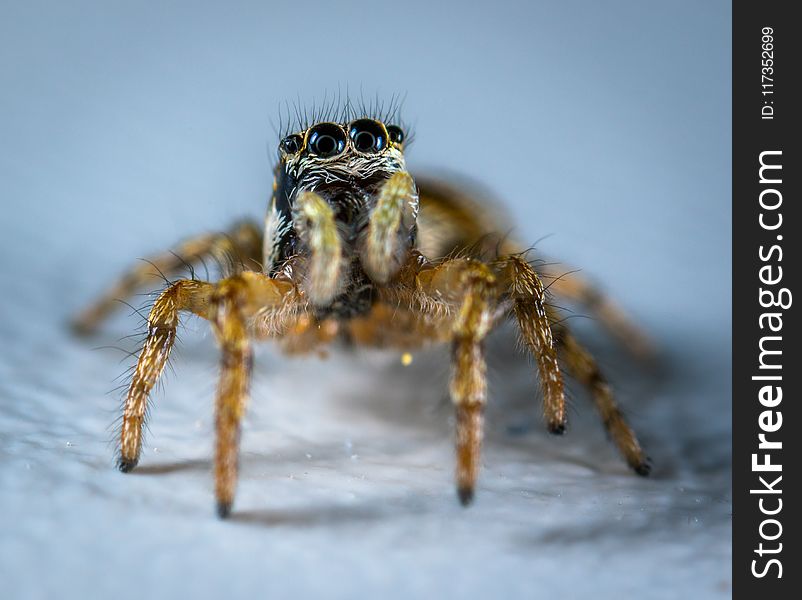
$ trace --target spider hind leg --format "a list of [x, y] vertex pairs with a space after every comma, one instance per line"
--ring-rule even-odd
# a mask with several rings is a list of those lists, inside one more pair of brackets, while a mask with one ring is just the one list
[[610, 387], [590, 352], [582, 346], [564, 325], [556, 325], [554, 330], [559, 352], [566, 365], [568, 372], [588, 389], [605, 428], [610, 438], [633, 471], [642, 476], [649, 476], [651, 469], [651, 462], [644, 452], [634, 431], [627, 421], [622, 411], [616, 402]]
[[549, 290], [556, 295], [578, 304], [587, 310], [634, 356], [647, 362], [655, 360], [658, 354], [653, 342], [645, 332], [633, 322], [624, 310], [613, 299], [603, 292], [592, 282], [575, 271], [570, 271], [563, 276], [555, 277], [549, 284]]
[[223, 271], [232, 266], [234, 270], [249, 269], [260, 269], [263, 234], [258, 225], [250, 221], [243, 221], [234, 225], [228, 232], [200, 235], [183, 241], [173, 250], [151, 256], [128, 270], [104, 292], [101, 296], [72, 319], [71, 324], [72, 330], [79, 335], [87, 335], [93, 333], [103, 321], [121, 306], [120, 302], [134, 295], [137, 291], [153, 281], [154, 275], [158, 274], [169, 279], [188, 269], [193, 270], [193, 264], [204, 264], [207, 258], [212, 259]]

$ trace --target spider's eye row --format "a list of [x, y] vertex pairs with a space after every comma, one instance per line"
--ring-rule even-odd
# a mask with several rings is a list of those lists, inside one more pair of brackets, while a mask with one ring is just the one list
[[399, 127], [395, 125], [388, 125], [387, 130], [390, 140], [395, 144], [402, 144], [404, 140], [405, 136], [403, 130]]
[[335, 156], [339, 154], [344, 150], [346, 142], [345, 133], [341, 127], [332, 123], [321, 123], [312, 128], [308, 135], [308, 148], [312, 154], [324, 158]]
[[285, 138], [281, 141], [280, 146], [283, 151], [288, 154], [294, 154], [298, 152], [301, 148], [303, 144], [303, 140], [300, 135], [294, 134]]
[[386, 145], [386, 134], [382, 125], [374, 120], [368, 119], [360, 119], [352, 123], [349, 130], [349, 135], [356, 150], [363, 153], [372, 153], [381, 151]]

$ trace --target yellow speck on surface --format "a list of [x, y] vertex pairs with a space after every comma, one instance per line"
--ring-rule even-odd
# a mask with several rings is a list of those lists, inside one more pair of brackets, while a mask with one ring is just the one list
[[413, 357], [411, 353], [406, 352], [402, 354], [401, 361], [404, 366], [408, 366], [412, 363], [413, 359]]

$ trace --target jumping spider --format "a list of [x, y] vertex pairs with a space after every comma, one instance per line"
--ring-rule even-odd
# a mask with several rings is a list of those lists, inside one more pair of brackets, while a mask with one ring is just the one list
[[[280, 140], [272, 197], [264, 227], [246, 220], [227, 232], [193, 238], [125, 274], [104, 296], [75, 319], [77, 330], [91, 332], [116, 304], [115, 299], [129, 297], [148, 280], [152, 266], [173, 277], [186, 266], [208, 258], [233, 259], [242, 267], [216, 283], [178, 278], [159, 294], [149, 313], [147, 335], [128, 388], [120, 436], [119, 470], [129, 473], [139, 462], [148, 397], [169, 359], [181, 312], [191, 312], [210, 322], [222, 353], [216, 400], [214, 475], [218, 516], [229, 516], [237, 482], [240, 424], [248, 401], [252, 359], [252, 340], [277, 339], [288, 352], [307, 352], [338, 340], [357, 346], [392, 348], [405, 352], [431, 342], [450, 344], [452, 369], [449, 391], [456, 410], [456, 479], [458, 498], [464, 506], [471, 502], [479, 469], [486, 390], [486, 368], [482, 342], [495, 325], [509, 316], [517, 323], [524, 347], [534, 356], [541, 383], [546, 424], [550, 432], [562, 435], [567, 424], [561, 365], [588, 388], [608, 432], [630, 467], [639, 475], [648, 475], [649, 463], [591, 355], [578, 342], [546, 298], [547, 288], [522, 247], [508, 238], [484, 204], [465, 191], [438, 180], [413, 179], [405, 165], [405, 132], [386, 118], [365, 116], [352, 110], [328, 121], [321, 119]], [[644, 340], [613, 303], [577, 276], [554, 278], [547, 287], [553, 293], [584, 305], [624, 341], [637, 348]]]

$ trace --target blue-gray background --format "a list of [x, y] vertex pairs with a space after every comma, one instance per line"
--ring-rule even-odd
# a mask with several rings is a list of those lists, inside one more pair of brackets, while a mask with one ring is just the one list
[[[730, 5], [723, 1], [409, 2], [1, 2], [0, 7], [0, 336], [0, 573], [4, 598], [238, 596], [270, 593], [305, 597], [366, 595], [557, 597], [704, 597], [730, 594], [730, 192]], [[466, 173], [502, 197], [523, 239], [552, 235], [538, 247], [595, 276], [645, 326], [664, 353], [661, 377], [646, 375], [602, 340], [596, 343], [626, 406], [656, 462], [654, 479], [631, 478], [604, 439], [581, 390], [574, 387], [574, 428], [563, 440], [542, 435], [530, 396], [535, 384], [525, 361], [491, 360], [492, 411], [477, 505], [463, 512], [452, 498], [449, 410], [441, 401], [448, 367], [435, 351], [405, 370], [391, 356], [292, 361], [264, 349], [243, 441], [243, 474], [235, 521], [220, 524], [213, 518], [208, 464], [216, 352], [202, 324], [191, 322], [172, 378], [158, 399], [141, 476], [123, 477], [112, 470], [109, 427], [117, 413], [112, 378], [123, 369], [113, 351], [92, 351], [90, 346], [111, 344], [137, 326], [136, 318], [115, 319], [98, 342], [74, 341], [62, 326], [67, 317], [129, 263], [190, 234], [223, 227], [244, 214], [261, 218], [269, 193], [278, 106], [285, 101], [306, 103], [345, 88], [371, 96], [407, 95], [403, 115], [415, 128], [410, 167]], [[503, 410], [501, 396], [527, 398]], [[508, 339], [491, 345], [503, 357]]]

